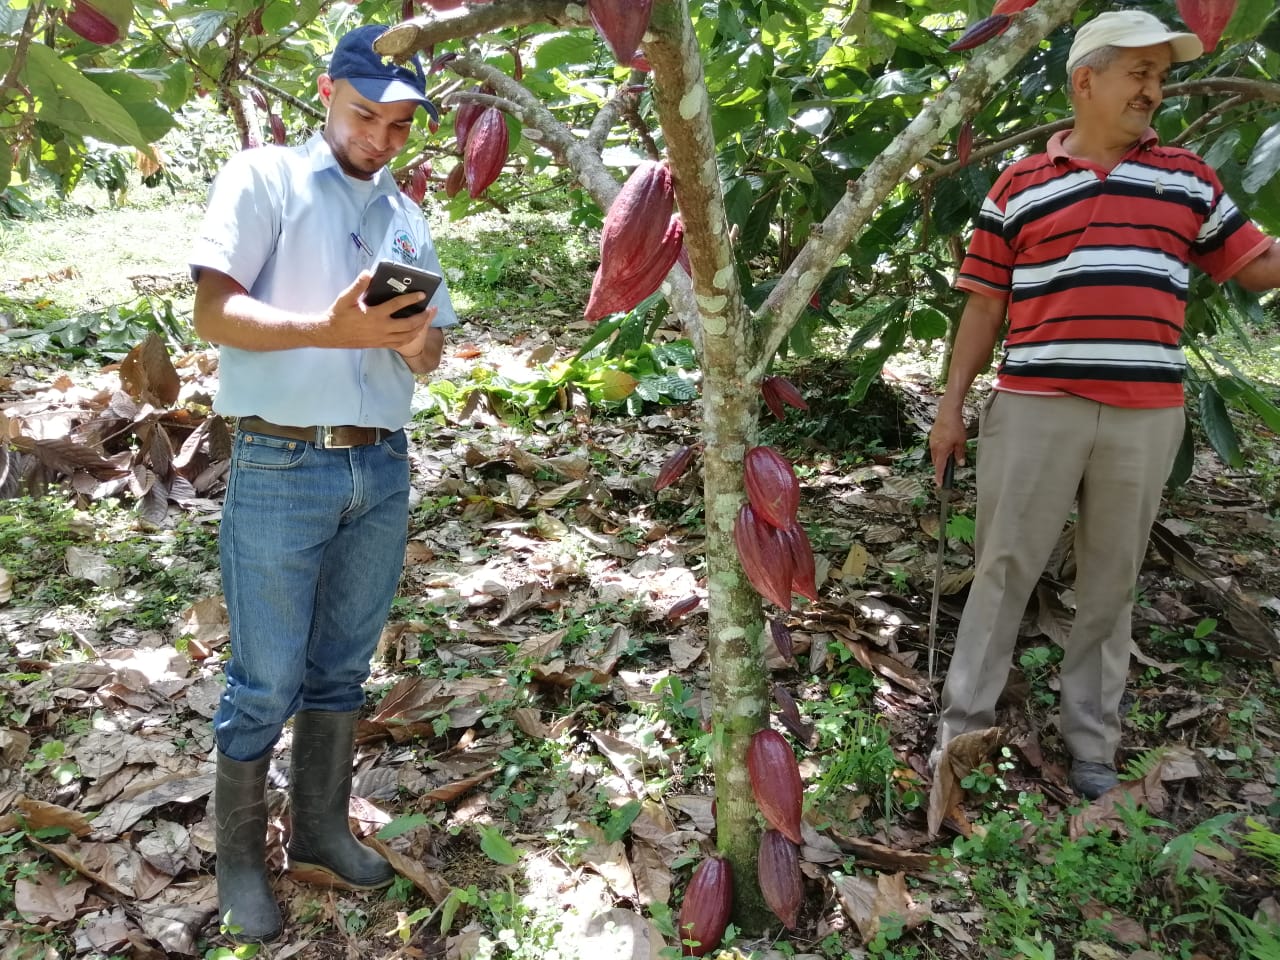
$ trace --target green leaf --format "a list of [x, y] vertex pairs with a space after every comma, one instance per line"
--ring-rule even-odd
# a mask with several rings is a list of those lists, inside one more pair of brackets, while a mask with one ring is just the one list
[[111, 143], [134, 146], [149, 153], [149, 143], [128, 111], [119, 103], [45, 45], [37, 43], [28, 47], [28, 58], [24, 78], [39, 104], [38, 115], [40, 119], [81, 137], [88, 136]]
[[198, 50], [209, 44], [220, 32], [227, 21], [235, 19], [235, 12], [223, 10], [204, 10], [191, 18], [186, 36], [187, 45], [193, 49]]
[[1239, 448], [1237, 435], [1228, 413], [1222, 396], [1213, 383], [1206, 383], [1202, 388], [1200, 402], [1201, 422], [1212, 447], [1224, 463], [1232, 467], [1239, 467], [1243, 465], [1243, 458]]
[[261, 20], [264, 33], [270, 37], [280, 33], [293, 22], [296, 11], [294, 3], [266, 3], [263, 8]]
[[379, 840], [390, 840], [402, 835], [428, 822], [429, 818], [425, 814], [416, 813], [395, 818], [379, 830], [376, 835]]
[[515, 847], [496, 828], [480, 827], [481, 838], [480, 845], [483, 852], [492, 860], [500, 865], [511, 866], [518, 862], [519, 854]]
[[176, 125], [176, 118], [156, 102], [157, 91], [153, 83], [127, 70], [109, 70], [87, 69], [83, 75], [124, 107], [135, 121], [141, 134], [149, 144], [160, 139]]
[[620, 807], [613, 809], [609, 818], [603, 827], [606, 842], [611, 844], [619, 841], [625, 836], [631, 825], [639, 815], [642, 809], [641, 803], [635, 800], [631, 800]]
[[911, 334], [913, 338], [923, 341], [927, 341], [945, 337], [948, 330], [948, 322], [946, 316], [940, 311], [930, 306], [913, 311], [910, 317]]
[[541, 71], [573, 65], [590, 63], [595, 59], [597, 51], [597, 40], [593, 32], [585, 31], [575, 31], [554, 36], [537, 46], [534, 61], [536, 69]]
[[1280, 169], [1280, 123], [1276, 123], [1267, 129], [1259, 138], [1245, 168], [1242, 181], [1243, 189], [1251, 194], [1255, 193], [1272, 180]]

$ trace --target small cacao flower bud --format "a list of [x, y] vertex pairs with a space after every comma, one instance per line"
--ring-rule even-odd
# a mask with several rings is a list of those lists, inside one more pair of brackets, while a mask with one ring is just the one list
[[797, 845], [802, 844], [801, 825], [803, 786], [794, 752], [782, 735], [769, 728], [753, 734], [747, 756], [749, 778], [757, 805], [767, 823]]
[[796, 522], [799, 499], [799, 485], [791, 464], [770, 446], [756, 446], [747, 451], [744, 460], [744, 483], [751, 505], [760, 517], [780, 530], [784, 530]]
[[777, 830], [767, 830], [762, 835], [757, 862], [759, 885], [767, 905], [783, 922], [784, 926], [791, 931], [796, 929], [804, 892], [797, 845]]
[[732, 908], [732, 870], [727, 860], [717, 857], [708, 857], [695, 870], [686, 891], [679, 915], [678, 935], [683, 947], [683, 955], [701, 957], [718, 947], [729, 921]]

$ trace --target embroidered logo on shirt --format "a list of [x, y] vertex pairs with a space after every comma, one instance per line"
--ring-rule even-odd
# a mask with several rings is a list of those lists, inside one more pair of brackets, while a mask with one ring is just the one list
[[410, 234], [405, 230], [401, 229], [396, 231], [392, 242], [393, 248], [399, 257], [406, 263], [412, 264], [416, 262], [418, 253], [417, 248]]

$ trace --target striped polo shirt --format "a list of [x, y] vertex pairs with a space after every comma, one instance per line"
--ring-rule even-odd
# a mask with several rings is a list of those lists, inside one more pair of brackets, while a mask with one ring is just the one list
[[1192, 263], [1222, 283], [1270, 246], [1271, 241], [1231, 202], [1212, 168], [1189, 150], [1159, 145], [1153, 129], [1110, 171], [1065, 153], [1066, 130], [1051, 138], [1046, 152], [1022, 159], [1004, 170], [985, 199], [956, 286], [966, 291], [1007, 299], [1009, 326], [995, 387], [1002, 390], [1042, 395], [1074, 395], [1121, 407], [1150, 408], [1182, 406], [1185, 362], [1180, 346]]

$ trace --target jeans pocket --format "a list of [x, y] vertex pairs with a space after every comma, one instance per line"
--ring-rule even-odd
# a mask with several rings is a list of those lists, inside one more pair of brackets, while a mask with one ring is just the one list
[[400, 461], [409, 461], [408, 442], [406, 432], [402, 429], [389, 434], [381, 443], [381, 447], [393, 458]]
[[297, 467], [309, 455], [310, 446], [302, 441], [242, 431], [236, 439], [235, 462], [238, 467], [271, 470], [285, 470]]

